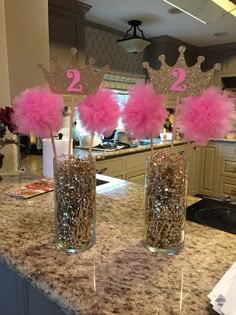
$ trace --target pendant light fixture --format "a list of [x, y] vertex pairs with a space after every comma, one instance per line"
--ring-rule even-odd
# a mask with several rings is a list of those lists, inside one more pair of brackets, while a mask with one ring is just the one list
[[118, 44], [124, 48], [127, 52], [134, 53], [138, 53], [143, 51], [151, 42], [151, 41], [146, 39], [144, 35], [142, 30], [138, 27], [143, 23], [141, 21], [137, 20], [132, 20], [128, 21], [128, 25], [130, 25], [130, 27], [127, 31], [124, 38], [120, 40], [118, 40]]

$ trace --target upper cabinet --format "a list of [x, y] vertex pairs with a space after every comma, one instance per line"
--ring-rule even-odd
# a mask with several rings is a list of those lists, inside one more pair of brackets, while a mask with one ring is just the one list
[[221, 76], [223, 77], [236, 76], [236, 54], [235, 52], [235, 56], [232, 56], [228, 58], [222, 63]]
[[85, 15], [87, 11], [91, 8], [90, 6], [75, 0], [49, 0], [49, 31], [50, 49], [50, 53], [51, 57], [55, 56], [59, 56], [62, 61], [66, 62], [70, 59], [70, 55], [69, 51], [71, 47], [77, 48], [79, 55], [84, 54], [85, 46]]

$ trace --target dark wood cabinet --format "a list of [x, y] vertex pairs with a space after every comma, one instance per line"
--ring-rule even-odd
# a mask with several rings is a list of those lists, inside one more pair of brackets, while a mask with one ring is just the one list
[[65, 59], [71, 47], [77, 48], [78, 52], [84, 52], [85, 48], [85, 13], [92, 7], [78, 1], [72, 0], [49, 0], [49, 31], [50, 49], [50, 53], [51, 57], [56, 55], [64, 59]]

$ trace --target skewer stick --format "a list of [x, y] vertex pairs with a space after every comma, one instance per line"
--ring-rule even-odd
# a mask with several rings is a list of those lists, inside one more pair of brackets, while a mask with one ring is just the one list
[[50, 135], [52, 146], [54, 157], [57, 161], [57, 155], [55, 143], [52, 131], [50, 129]]
[[69, 127], [70, 125], [69, 132], [69, 141], [68, 154], [68, 158], [70, 158], [71, 154], [71, 149], [72, 133], [73, 120], [75, 108], [74, 101], [74, 96], [72, 96], [71, 101], [70, 116], [70, 123]]
[[175, 141], [176, 127], [177, 115], [178, 107], [180, 99], [179, 95], [177, 95], [176, 103], [175, 112], [175, 116], [173, 130], [172, 134], [171, 147], [171, 153], [173, 153], [174, 141]]

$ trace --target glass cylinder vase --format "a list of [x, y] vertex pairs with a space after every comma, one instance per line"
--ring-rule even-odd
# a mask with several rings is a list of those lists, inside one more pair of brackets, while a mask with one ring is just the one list
[[88, 156], [80, 158], [70, 157], [63, 155], [54, 160], [54, 182], [55, 186], [54, 193], [55, 217], [55, 239], [57, 248], [58, 248], [70, 253], [82, 252], [89, 248], [95, 243], [96, 233], [96, 171], [95, 160], [92, 156]]
[[147, 159], [146, 162], [145, 185], [145, 219], [144, 238], [143, 242], [145, 247], [150, 251], [160, 253], [171, 255], [179, 252], [184, 245], [186, 213], [187, 191], [187, 182], [188, 162], [182, 157], [175, 154], [168, 154], [161, 152]]

